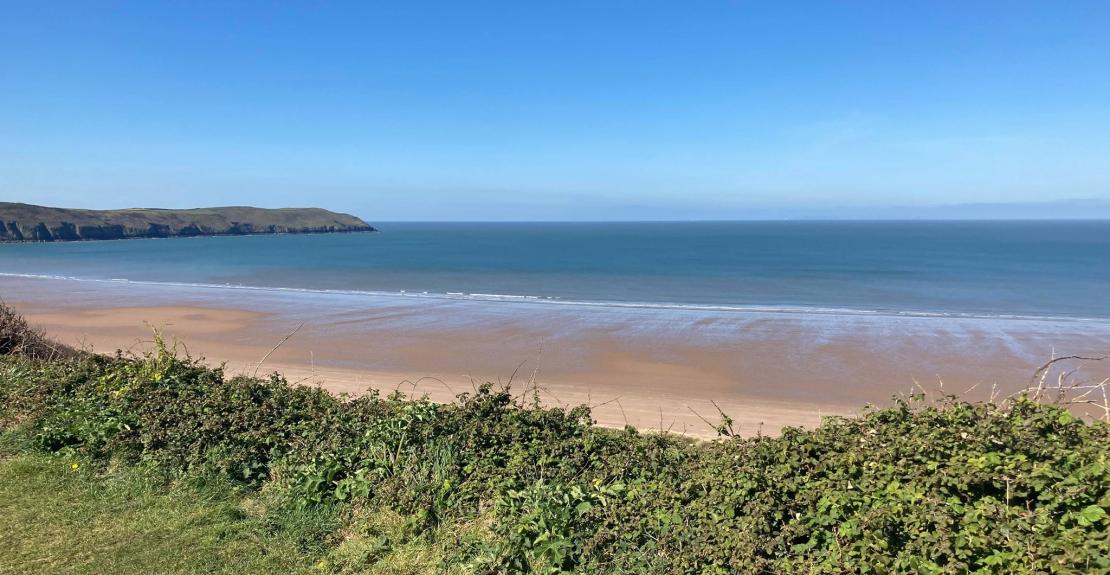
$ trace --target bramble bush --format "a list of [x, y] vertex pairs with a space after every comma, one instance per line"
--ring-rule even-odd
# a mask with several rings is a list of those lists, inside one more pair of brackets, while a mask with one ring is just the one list
[[27, 440], [27, 448], [77, 454], [105, 465], [144, 465], [172, 476], [214, 475], [249, 489], [275, 490], [299, 507], [377, 510], [403, 517], [405, 538], [432, 537], [444, 523], [486, 524], [490, 537], [458, 542], [444, 562], [480, 573], [1110, 573], [1110, 425], [1075, 418], [1066, 408], [1020, 398], [1004, 405], [912, 398], [850, 418], [830, 418], [816, 430], [788, 429], [779, 436], [698, 441], [675, 435], [600, 428], [592, 424], [588, 409], [547, 409], [515, 399], [508, 390], [485, 385], [447, 405], [400, 396], [336, 397], [318, 389], [291, 385], [276, 374], [266, 379], [232, 377], [184, 356], [159, 340], [152, 353], [139, 357], [85, 355], [50, 360], [8, 354], [0, 357], [0, 424]]

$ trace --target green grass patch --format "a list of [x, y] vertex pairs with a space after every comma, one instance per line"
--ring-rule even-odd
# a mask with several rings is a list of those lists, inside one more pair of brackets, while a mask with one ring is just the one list
[[314, 556], [304, 552], [288, 534], [267, 529], [266, 521], [244, 513], [245, 499], [225, 489], [182, 486], [167, 489], [132, 469], [98, 474], [85, 464], [64, 458], [21, 454], [0, 461], [0, 574], [71, 574], [296, 573], [310, 573]]
[[408, 518], [388, 509], [356, 513], [348, 509], [304, 509], [276, 496], [192, 481], [171, 486], [132, 467], [99, 473], [89, 464], [67, 458], [37, 454], [22, 454], [0, 458], [0, 550], [0, 574], [134, 574], [138, 575], [175, 574], [344, 573], [374, 575], [430, 574], [461, 575], [474, 572], [474, 565], [449, 560], [460, 544], [476, 546], [490, 539], [488, 527], [481, 522], [440, 526], [433, 532], [413, 536]]

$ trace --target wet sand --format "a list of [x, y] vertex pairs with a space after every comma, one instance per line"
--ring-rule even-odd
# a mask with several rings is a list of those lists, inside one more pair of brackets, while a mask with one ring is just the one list
[[[887, 404], [893, 395], [921, 387], [977, 397], [1019, 390], [1052, 354], [1094, 354], [1110, 350], [1110, 320], [937, 317], [696, 310], [433, 299], [412, 297], [231, 289], [49, 279], [0, 277], [0, 296], [61, 341], [103, 352], [144, 349], [155, 327], [187, 347], [189, 353], [237, 373], [281, 371], [291, 381], [351, 394], [399, 389], [445, 402], [483, 382], [510, 383], [518, 394], [537, 388], [544, 402], [553, 405], [592, 405], [599, 424], [668, 430], [700, 436], [713, 435], [705, 420], [717, 421], [717, 405], [735, 419], [742, 434], [775, 433], [787, 425], [815, 426], [824, 415], [857, 413], [866, 403]], [[1089, 378], [1107, 377], [1110, 365], [1088, 365]], [[270, 350], [295, 328], [297, 332], [258, 365]]]

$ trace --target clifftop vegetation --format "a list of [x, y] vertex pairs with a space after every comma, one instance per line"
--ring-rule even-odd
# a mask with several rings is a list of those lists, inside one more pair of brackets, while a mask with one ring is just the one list
[[287, 233], [322, 233], [374, 231], [373, 227], [359, 218], [318, 208], [294, 208], [268, 209], [249, 207], [222, 207], [179, 210], [159, 209], [89, 210], [45, 207], [26, 204], [0, 202], [0, 241], [69, 241], [137, 238], [150, 238]]
[[284, 533], [298, 542], [287, 571], [359, 573], [533, 573], [648, 574], [671, 573], [1107, 573], [1110, 563], [1110, 423], [1085, 420], [1034, 392], [997, 403], [968, 403], [952, 397], [904, 399], [891, 408], [867, 410], [856, 418], [830, 418], [816, 430], [786, 429], [780, 436], [700, 442], [676, 435], [600, 428], [592, 424], [588, 408], [546, 409], [505, 389], [483, 385], [447, 406], [401, 396], [336, 397], [318, 389], [290, 385], [276, 373], [267, 379], [232, 377], [179, 354], [158, 339], [154, 351], [138, 357], [88, 355], [45, 360], [11, 351], [0, 357], [0, 446], [14, 453], [43, 453], [64, 468], [78, 465], [89, 482], [134, 469], [159, 477], [171, 494], [182, 485], [231, 485], [221, 501], [238, 501], [244, 520], [266, 526], [261, 542]]

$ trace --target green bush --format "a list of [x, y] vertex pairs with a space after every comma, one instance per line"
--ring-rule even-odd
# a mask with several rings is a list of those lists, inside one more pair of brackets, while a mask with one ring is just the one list
[[76, 453], [102, 463], [142, 464], [174, 476], [214, 476], [247, 489], [273, 490], [301, 509], [387, 510], [403, 519], [386, 542], [362, 547], [355, 555], [371, 562], [394, 546], [433, 538], [443, 525], [487, 524], [491, 538], [471, 537], [454, 545], [435, 543], [447, 552], [442, 564], [488, 573], [1104, 573], [1110, 571], [1110, 425], [1076, 419], [1064, 408], [1023, 399], [1001, 406], [948, 399], [938, 403], [908, 400], [852, 418], [832, 418], [816, 430], [786, 429], [781, 436], [699, 442], [679, 436], [597, 428], [586, 409], [546, 409], [519, 402], [506, 390], [485, 386], [447, 406], [399, 396], [336, 397], [314, 388], [291, 386], [276, 374], [267, 379], [230, 378], [159, 344], [151, 354], [139, 358], [87, 356], [53, 361], [0, 355], [0, 388], [4, 425], [30, 439], [27, 448]]

